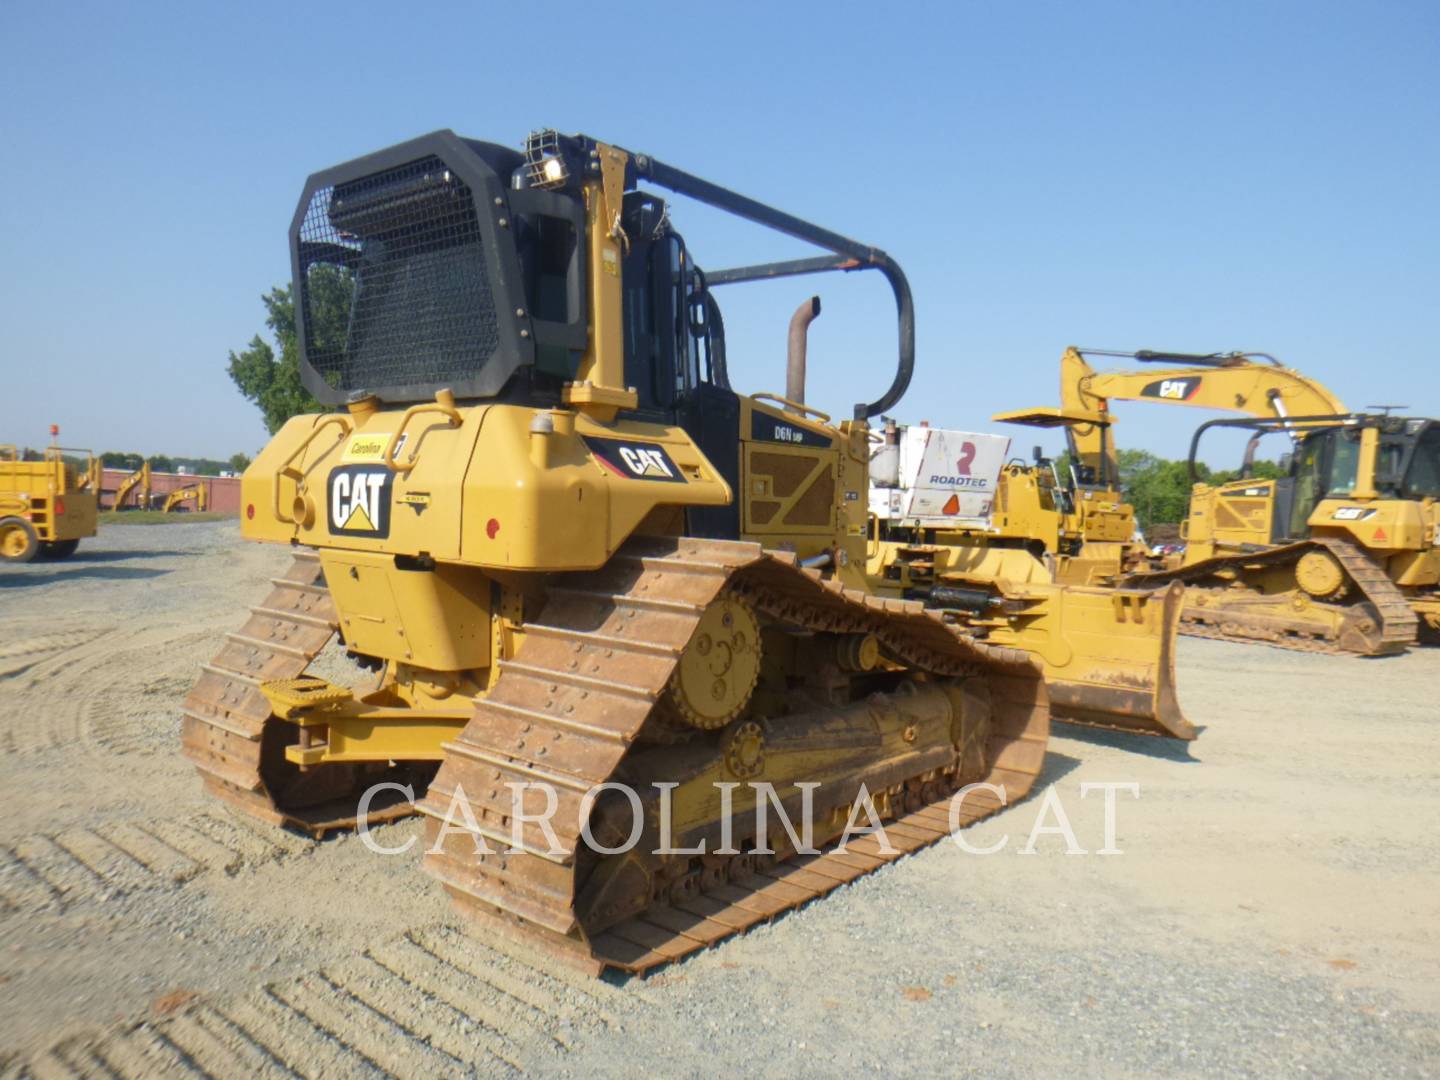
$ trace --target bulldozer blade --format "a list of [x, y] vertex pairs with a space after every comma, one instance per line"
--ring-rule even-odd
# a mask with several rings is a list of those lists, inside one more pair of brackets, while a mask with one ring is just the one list
[[1176, 692], [1175, 649], [1184, 596], [1184, 588], [1173, 585], [1156, 591], [1060, 586], [1046, 606], [1051, 610], [1018, 635], [1017, 643], [1041, 655], [1054, 719], [1068, 723], [1185, 740], [1195, 740], [1198, 731], [1183, 715]]

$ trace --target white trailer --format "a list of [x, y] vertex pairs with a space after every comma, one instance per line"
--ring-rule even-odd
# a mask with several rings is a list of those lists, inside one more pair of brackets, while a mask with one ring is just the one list
[[870, 512], [890, 524], [943, 528], [971, 528], [988, 526], [1000, 472], [1006, 462], [1011, 440], [1007, 436], [938, 429], [924, 424], [898, 427], [887, 423], [883, 443], [871, 458]]

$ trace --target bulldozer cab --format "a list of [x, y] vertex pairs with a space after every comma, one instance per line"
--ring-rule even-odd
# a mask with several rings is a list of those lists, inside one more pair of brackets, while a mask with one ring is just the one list
[[[1311, 534], [1311, 519], [1323, 500], [1425, 499], [1440, 496], [1440, 424], [1428, 419], [1352, 414], [1343, 416], [1276, 419], [1221, 419], [1202, 425], [1195, 434], [1189, 460], [1192, 481], [1198, 483], [1197, 454], [1202, 435], [1213, 427], [1247, 428], [1256, 432], [1249, 443], [1240, 478], [1215, 488], [1217, 538], [1227, 521], [1242, 519], [1265, 534], [1256, 541], [1275, 543], [1306, 538]], [[1258, 480], [1251, 476], [1255, 448], [1261, 436], [1283, 432], [1296, 443], [1286, 475], [1274, 480]]]
[[[851, 468], [864, 455], [841, 453], [850, 444], [863, 448], [862, 422], [900, 399], [913, 367], [913, 316], [908, 284], [889, 256], [656, 161], [580, 136], [532, 133], [522, 152], [441, 131], [311, 176], [292, 220], [291, 247], [304, 385], [323, 403], [362, 411], [415, 402], [397, 430], [378, 439], [374, 454], [388, 465], [426, 440], [440, 456], [451, 437], [407, 420], [417, 410], [445, 414], [458, 427], [456, 403], [576, 409], [587, 422], [677, 427], [736, 496], [726, 500], [676, 498], [687, 535], [718, 539], [754, 538], [809, 558], [839, 551], [853, 536], [862, 551], [864, 477]], [[730, 388], [725, 365], [723, 318], [712, 290], [722, 285], [838, 270], [879, 269], [893, 287], [899, 322], [899, 360], [891, 387], [879, 400], [855, 406], [856, 433], [803, 403], [803, 386], [784, 397], [739, 395]], [[661, 197], [640, 183], [662, 187], [817, 246], [824, 256], [705, 273], [695, 264]]]

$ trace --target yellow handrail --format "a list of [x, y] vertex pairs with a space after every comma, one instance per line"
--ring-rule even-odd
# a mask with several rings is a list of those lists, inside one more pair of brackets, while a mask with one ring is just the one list
[[401, 462], [394, 458], [406, 428], [414, 416], [427, 412], [439, 412], [446, 416], [452, 428], [461, 426], [463, 418], [456, 407], [453, 392], [447, 389], [437, 391], [435, 401], [413, 405], [406, 410], [397, 429], [390, 437], [383, 454], [383, 463], [393, 471], [404, 474], [412, 470], [417, 463], [418, 445], [413, 449], [408, 460]]
[[273, 487], [273, 511], [276, 518], [281, 521], [292, 524], [300, 524], [299, 520], [287, 515], [281, 510], [280, 481], [284, 476], [294, 480], [297, 485], [297, 500], [299, 496], [299, 485], [305, 475], [300, 470], [291, 468], [292, 462], [303, 453], [322, 430], [335, 423], [343, 427], [342, 438], [352, 430], [353, 426], [348, 416], [344, 414], [335, 413], [326, 415], [312, 430], [296, 449], [287, 457], [275, 473], [275, 481]]
[[823, 423], [828, 423], [831, 419], [830, 415], [801, 403], [796, 402], [776, 394], [764, 392], [749, 395], [752, 401], [766, 400], [780, 404], [790, 410], [804, 415], [808, 414], [816, 417]]

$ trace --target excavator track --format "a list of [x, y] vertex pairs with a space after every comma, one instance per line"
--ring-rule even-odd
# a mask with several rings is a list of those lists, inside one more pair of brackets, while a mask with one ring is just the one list
[[[226, 635], [225, 644], [208, 665], [182, 704], [182, 755], [196, 767], [209, 791], [244, 812], [273, 824], [286, 825], [320, 836], [331, 830], [355, 827], [355, 793], [377, 778], [365, 771], [345, 766], [299, 773], [282, 762], [288, 724], [273, 720], [271, 706], [259, 688], [263, 682], [298, 677], [331, 641], [338, 629], [333, 602], [325, 585], [317, 553], [298, 549], [287, 572], [271, 580], [272, 590], [238, 631]], [[369, 819], [377, 822], [412, 812], [408, 803], [397, 801], [373, 808]]]
[[[1027, 653], [976, 643], [915, 602], [880, 598], [846, 588], [753, 543], [643, 538], [632, 540], [601, 570], [555, 576], [538, 619], [525, 623], [523, 642], [458, 738], [445, 745], [446, 758], [418, 809], [428, 816], [425, 868], [440, 881], [462, 910], [494, 930], [536, 941], [553, 954], [594, 973], [608, 967], [637, 972], [671, 961], [779, 915], [950, 833], [949, 789], [929, 781], [923, 798], [908, 799], [886, 830], [895, 851], [887, 853], [873, 836], [820, 854], [780, 860], [739, 861], [712, 870], [691, 896], [634, 897], [638, 912], [591, 935], [581, 926], [575, 908], [587, 862], [577, 824], [581, 797], [593, 786], [624, 775], [622, 763], [661, 698], [705, 608], [725, 589], [740, 595], [771, 620], [804, 631], [875, 633], [889, 656], [935, 677], [985, 676], [990, 698], [990, 719], [980, 774], [963, 778], [1004, 786], [1007, 802], [1025, 796], [1042, 768], [1049, 723], [1048, 703], [1037, 666]], [[563, 850], [557, 854], [527, 822], [521, 851], [511, 850], [511, 785], [545, 781], [559, 794], [554, 823]], [[955, 824], [967, 824], [1002, 807], [1001, 799], [978, 790], [963, 801]]]
[[[1243, 642], [1258, 641], [1292, 650], [1338, 655], [1384, 656], [1402, 653], [1417, 642], [1420, 621], [1404, 595], [1363, 550], [1350, 541], [1336, 538], [1315, 538], [1249, 555], [1218, 557], [1173, 570], [1131, 574], [1121, 584], [1147, 588], [1179, 581], [1188, 587], [1179, 629], [1186, 635]], [[1296, 563], [1307, 551], [1325, 550], [1339, 563], [1358, 595], [1345, 604], [1308, 601], [1308, 606], [1333, 615], [1333, 621], [1306, 620], [1293, 612], [1286, 594], [1275, 594], [1269, 604], [1254, 591], [1204, 585], [1203, 580], [1221, 569], [1263, 568]]]

